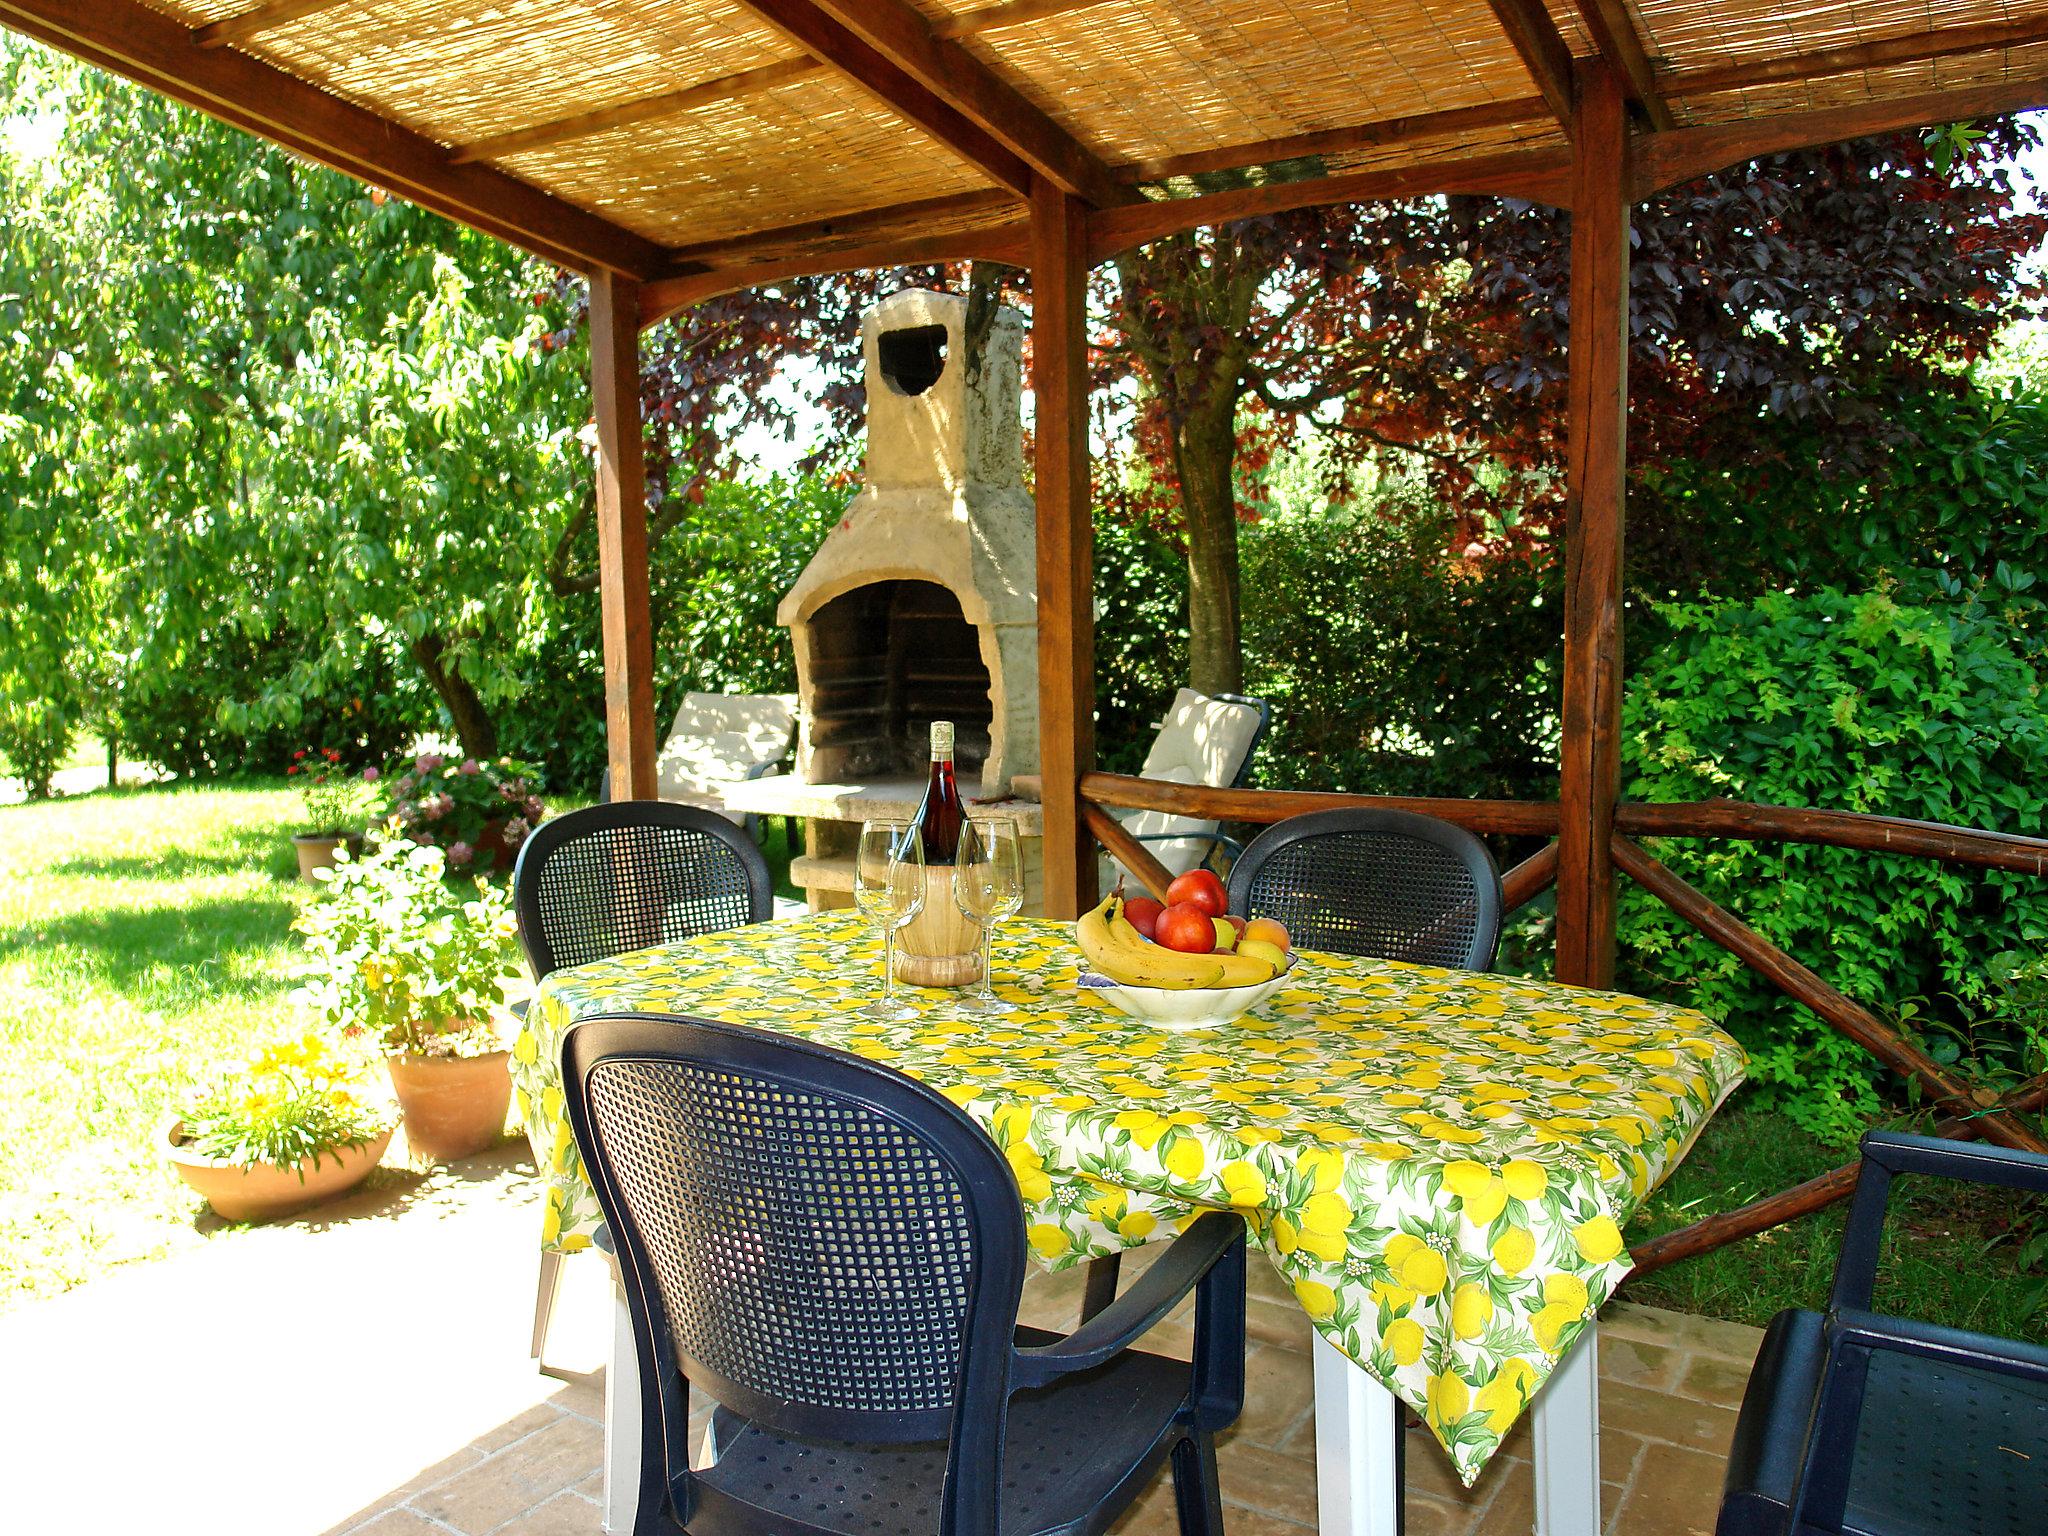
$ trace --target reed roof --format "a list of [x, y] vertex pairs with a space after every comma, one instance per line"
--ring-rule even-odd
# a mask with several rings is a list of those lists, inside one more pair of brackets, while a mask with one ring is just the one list
[[[396, 189], [414, 196], [446, 168], [454, 213], [500, 186], [539, 209], [563, 208], [564, 228], [538, 234], [530, 208], [496, 227], [575, 264], [592, 265], [590, 229], [618, 232], [594, 261], [651, 277], [698, 260], [740, 262], [763, 231], [808, 231], [829, 239], [848, 218], [902, 234], [1005, 224], [1022, 214], [1016, 169], [1039, 170], [1051, 144], [1096, 204], [1212, 190], [1189, 176], [1287, 160], [1294, 175], [1392, 168], [1564, 148], [1559, 102], [1576, 62], [1603, 56], [1627, 75], [1646, 128], [1670, 133], [1944, 92], [2000, 106], [2048, 80], [2048, 0], [1546, 0], [565, 0], [0, 0], [0, 19], [214, 109], [378, 180], [378, 146], [328, 154], [323, 113], [234, 100], [241, 80], [294, 82], [360, 111], [337, 117], [351, 131], [389, 124], [407, 156]], [[895, 75], [873, 68], [872, 52], [906, 65], [920, 110]], [[1018, 129], [989, 121], [1014, 110]]]

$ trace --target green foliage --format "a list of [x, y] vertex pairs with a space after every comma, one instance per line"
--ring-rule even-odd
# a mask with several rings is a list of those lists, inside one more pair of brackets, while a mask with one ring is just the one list
[[1146, 523], [1123, 520], [1111, 511], [1100, 511], [1095, 526], [1097, 760], [1106, 771], [1137, 773], [1156, 733], [1156, 725], [1173, 696], [1188, 680], [1187, 567], [1184, 554], [1165, 536]]
[[79, 728], [76, 696], [70, 689], [37, 689], [27, 686], [27, 679], [0, 676], [0, 768], [24, 782], [29, 798], [46, 798], [51, 794], [53, 775], [66, 761]]
[[302, 802], [304, 835], [337, 837], [362, 830], [376, 794], [370, 787], [379, 774], [375, 767], [360, 771], [347, 765], [345, 754], [338, 747], [299, 748], [286, 772]]
[[[1722, 796], [1766, 803], [1871, 812], [2017, 832], [2037, 831], [2048, 811], [2048, 710], [2025, 643], [2006, 612], [1972, 601], [1910, 606], [1887, 589], [1854, 594], [1827, 587], [1804, 597], [1774, 592], [1754, 601], [1672, 606], [1661, 613], [1672, 637], [1631, 678], [1624, 720], [1625, 799], [1676, 802]], [[1846, 993], [1881, 1012], [1944, 997], [1983, 1016], [1998, 1000], [1994, 955], [2048, 941], [2048, 889], [2032, 878], [2000, 871], [1965, 873], [1925, 860], [1788, 844], [1669, 839], [1654, 851], [1680, 875]], [[1847, 1141], [1879, 1112], [1877, 1064], [1627, 882], [1620, 901], [1628, 985], [1680, 997], [1725, 1022], [1752, 1053], [1752, 1074], [1804, 1129]], [[2039, 1037], [2016, 1043], [2029, 1060], [2040, 1055]]]
[[[306, 1162], [317, 1169], [321, 1155], [365, 1146], [391, 1123], [387, 1112], [365, 1100], [351, 1084], [362, 1064], [344, 1056], [318, 1032], [309, 1032], [298, 1038], [271, 1040], [246, 1061], [220, 1071], [211, 1083], [193, 1094], [181, 1114], [187, 1141], [199, 1154], [246, 1167], [262, 1163], [289, 1169]], [[302, 1183], [308, 1170], [298, 1168]]]
[[414, 843], [442, 849], [450, 869], [475, 872], [509, 866], [521, 844], [545, 812], [534, 767], [505, 756], [495, 759], [456, 759], [434, 751], [391, 766], [385, 779], [396, 825]]
[[339, 849], [321, 897], [302, 912], [294, 926], [303, 938], [307, 961], [294, 972], [301, 985], [293, 997], [345, 1037], [369, 1036], [387, 1052], [450, 1056], [486, 1053], [497, 1048], [492, 1011], [505, 1001], [504, 979], [516, 963], [515, 926], [506, 889], [496, 883], [452, 877], [440, 847], [412, 843], [395, 824], [361, 859]]
[[1357, 505], [1287, 512], [1248, 528], [1243, 539], [1247, 689], [1273, 702], [1273, 731], [1261, 749], [1259, 781], [1267, 787], [1331, 789], [1383, 794], [1545, 796], [1554, 793], [1555, 655], [1561, 643], [1555, 571], [1512, 557], [1462, 558], [1454, 544], [1454, 521], [1432, 505], [1396, 490]]

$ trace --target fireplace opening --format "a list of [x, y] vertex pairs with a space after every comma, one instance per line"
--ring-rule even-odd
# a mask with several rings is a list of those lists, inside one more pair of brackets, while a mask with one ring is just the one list
[[882, 332], [876, 340], [881, 374], [899, 394], [910, 396], [921, 395], [931, 388], [944, 373], [947, 351], [947, 327], [941, 324], [899, 328]]
[[964, 617], [959, 600], [945, 587], [925, 581], [898, 578], [859, 586], [828, 601], [809, 620], [808, 708], [812, 782], [840, 782], [879, 777], [922, 776], [929, 758], [929, 727], [935, 719], [956, 723], [956, 761], [963, 782], [978, 775], [989, 753], [993, 717], [990, 675], [982, 656], [979, 632]]

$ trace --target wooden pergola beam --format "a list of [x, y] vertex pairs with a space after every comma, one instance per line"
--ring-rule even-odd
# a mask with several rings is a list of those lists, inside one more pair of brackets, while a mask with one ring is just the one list
[[1090, 262], [1100, 262], [1122, 251], [1186, 230], [1303, 208], [1364, 201], [1459, 194], [1511, 197], [1566, 207], [1570, 199], [1570, 155], [1563, 147], [1357, 172], [1238, 189], [1196, 197], [1143, 202], [1133, 206], [1096, 212], [1088, 220]]
[[442, 145], [234, 49], [202, 49], [186, 26], [133, 0], [0, 0], [0, 23], [329, 166], [571, 268], [653, 276], [668, 260], [658, 244], [492, 168], [450, 166]]
[[1556, 120], [1570, 130], [1575, 118], [1572, 56], [1542, 0], [1487, 0], [1501, 26]]
[[230, 45], [297, 20], [352, 2], [352, 0], [273, 0], [254, 9], [194, 29], [193, 38], [199, 46], [211, 48]]
[[[807, 53], [793, 58], [777, 60], [678, 89], [534, 125], [459, 146], [454, 157], [460, 163], [487, 160], [678, 115], [726, 101], [739, 100], [828, 72], [829, 66]], [[1102, 3], [1106, 0], [1003, 0], [996, 4], [936, 21], [932, 29], [936, 37], [955, 39], [1023, 24]], [[279, 0], [279, 5], [302, 4], [321, 6], [344, 3], [348, 0]]]
[[2048, 106], [2048, 73], [1952, 90], [1878, 100], [1839, 108], [1772, 115], [1654, 135], [1643, 140], [1635, 168], [1634, 195], [1636, 199], [1764, 155], [1821, 146], [1884, 133]]
[[1654, 129], [1666, 132], [1679, 126], [1659, 85], [1656, 74], [1623, 0], [1577, 0], [1576, 10], [1600, 57], [1626, 81], [1628, 95], [1642, 110]]
[[1625, 515], [1630, 232], [1629, 203], [1631, 141], [1618, 72], [1596, 61], [1582, 69], [1572, 174], [1566, 548], [1555, 975], [1562, 983], [1605, 988], [1613, 983], [1616, 928], [1613, 823], [1619, 793], [1622, 668], [1621, 566]]
[[747, 266], [726, 266], [662, 279], [643, 285], [640, 295], [640, 323], [644, 328], [686, 307], [723, 294], [798, 277], [941, 262], [979, 260], [1026, 266], [1030, 258], [1030, 225], [1022, 220], [990, 228], [903, 238], [836, 249]]
[[592, 396], [597, 443], [596, 492], [607, 732], [612, 800], [659, 798], [653, 679], [653, 656], [639, 344], [640, 286], [632, 280], [601, 272], [591, 279], [589, 307]]
[[1268, 165], [1306, 157], [1333, 155], [1495, 127], [1546, 124], [1553, 122], [1547, 104], [1540, 96], [1495, 103], [1380, 119], [1359, 124], [1115, 166], [1116, 175], [1129, 182], [1146, 182], [1259, 165]]
[[1035, 175], [1096, 206], [1110, 206], [1133, 198], [1094, 154], [956, 40], [938, 36], [924, 16], [904, 0], [740, 0], [743, 5], [965, 159], [998, 184], [1029, 197]]
[[766, 229], [742, 236], [675, 247], [670, 250], [671, 269], [665, 275], [683, 275], [709, 267], [758, 265], [784, 258], [802, 259], [832, 248], [910, 237], [929, 231], [932, 222], [981, 213], [1024, 217], [1029, 206], [999, 188], [918, 200]]
[[1868, 42], [1746, 62], [1724, 68], [1693, 72], [1666, 79], [1662, 86], [1667, 97], [1684, 99], [1771, 84], [1790, 83], [1897, 65], [2023, 47], [2048, 41], [2048, 20], [2037, 18], [2022, 21], [1937, 29]]
[[1072, 918], [1094, 903], [1097, 883], [1093, 840], [1081, 814], [1080, 778], [1094, 768], [1094, 680], [1093, 533], [1087, 414], [1089, 382], [1085, 303], [1089, 268], [1088, 211], [1079, 199], [1044, 181], [1032, 201], [1032, 383], [1035, 400], [1038, 657], [1043, 829], [1043, 902], [1046, 916]]

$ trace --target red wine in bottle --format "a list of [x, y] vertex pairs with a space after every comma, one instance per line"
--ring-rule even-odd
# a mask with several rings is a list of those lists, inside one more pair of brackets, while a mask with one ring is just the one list
[[931, 762], [928, 783], [917, 817], [927, 866], [952, 863], [955, 858], [965, 813], [957, 785], [954, 759], [955, 727], [951, 721], [934, 721], [930, 729]]

